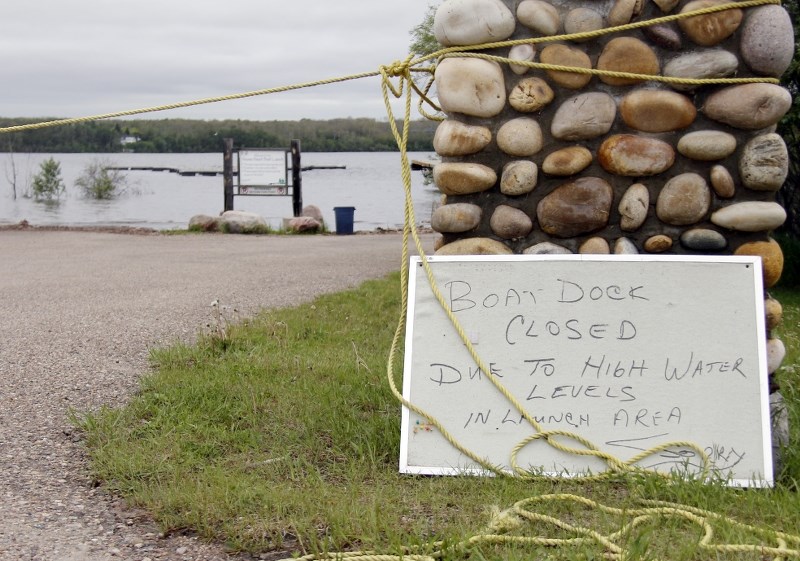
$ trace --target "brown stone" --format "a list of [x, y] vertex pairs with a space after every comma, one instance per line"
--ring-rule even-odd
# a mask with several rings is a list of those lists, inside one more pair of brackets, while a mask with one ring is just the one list
[[522, 210], [506, 205], [498, 205], [495, 209], [490, 220], [490, 226], [494, 234], [503, 239], [512, 239], [523, 238], [529, 234], [533, 228], [533, 224], [531, 218]]
[[[540, 63], [564, 66], [591, 69], [592, 65], [590, 58], [586, 53], [577, 48], [562, 44], [552, 44], [544, 48], [540, 55]], [[580, 89], [586, 86], [592, 78], [592, 74], [580, 74], [580, 73], [546, 70], [547, 74], [553, 82], [564, 87], [572, 89]]]
[[586, 240], [579, 246], [578, 251], [579, 254], [610, 254], [611, 250], [608, 241], [601, 237], [596, 236]]
[[634, 135], [621, 134], [608, 137], [601, 145], [598, 151], [598, 161], [605, 170], [616, 175], [629, 176], [633, 177], [655, 175], [668, 169], [673, 165], [675, 158], [675, 152], [670, 144], [657, 139]]
[[[604, 70], [649, 75], [657, 75], [660, 71], [660, 66], [658, 58], [654, 51], [646, 44], [640, 40], [632, 37], [619, 37], [613, 39], [606, 44], [597, 61], [597, 69]], [[600, 80], [607, 84], [614, 86], [632, 85], [642, 81], [637, 79], [606, 76], [601, 75]]]
[[667, 132], [685, 128], [693, 123], [697, 112], [694, 104], [687, 96], [668, 90], [644, 89], [637, 89], [626, 95], [620, 104], [620, 114], [624, 122], [630, 127], [637, 130], [647, 132]]
[[479, 152], [488, 145], [492, 138], [491, 131], [486, 127], [469, 125], [449, 119], [442, 122], [437, 128], [433, 141], [434, 148], [438, 155], [448, 157], [469, 155]]
[[672, 248], [673, 240], [668, 236], [661, 234], [655, 235], [647, 239], [644, 243], [644, 250], [650, 253], [661, 253]]
[[457, 240], [443, 246], [434, 253], [437, 255], [505, 255], [513, 253], [512, 249], [501, 242], [492, 238], [478, 237]]
[[710, 183], [715, 193], [721, 198], [732, 198], [735, 194], [735, 184], [732, 176], [725, 166], [719, 165], [714, 165], [710, 171]]
[[768, 288], [773, 286], [777, 283], [781, 276], [784, 264], [784, 257], [780, 246], [773, 238], [768, 241], [762, 241], [745, 243], [734, 252], [737, 255], [759, 256], [762, 260], [764, 287]]
[[668, 181], [660, 191], [656, 205], [656, 214], [661, 221], [676, 226], [693, 224], [703, 219], [708, 212], [711, 202], [711, 191], [703, 177], [695, 173], [685, 173], [674, 177]]
[[554, 92], [547, 83], [542, 78], [530, 77], [519, 81], [509, 94], [509, 102], [512, 107], [518, 111], [523, 112], [536, 112], [548, 105], [554, 99]]
[[672, 27], [666, 24], [658, 24], [643, 28], [643, 32], [647, 38], [658, 46], [668, 50], [679, 51], [682, 46], [682, 42], [681, 37], [678, 31]]
[[766, 328], [772, 330], [781, 324], [783, 315], [783, 309], [781, 303], [777, 300], [771, 297], [767, 297], [764, 302], [765, 310]]
[[582, 146], [570, 146], [550, 153], [545, 159], [542, 164], [542, 171], [550, 175], [563, 176], [573, 175], [580, 172], [591, 164], [593, 158], [591, 151]]
[[608, 23], [609, 27], [615, 27], [629, 23], [632, 19], [639, 15], [642, 9], [644, 2], [643, 0], [616, 0], [608, 13]]
[[447, 195], [461, 195], [481, 192], [492, 188], [498, 179], [495, 171], [487, 166], [475, 163], [456, 163], [448, 162], [435, 165], [433, 173], [434, 181], [441, 192]]
[[467, 203], [453, 203], [440, 206], [433, 213], [431, 219], [431, 226], [433, 230], [443, 233], [459, 233], [466, 232], [475, 228], [479, 225], [482, 217], [482, 208], [478, 205]]
[[539, 224], [542, 230], [551, 235], [562, 238], [571, 237], [597, 230], [607, 225], [609, 218], [611, 205], [613, 200], [613, 191], [611, 187], [605, 180], [594, 177], [583, 177], [574, 181], [561, 185], [541, 200], [537, 207], [537, 216]]
[[[681, 19], [677, 22], [684, 33], [696, 44], [707, 47], [718, 44], [733, 34], [741, 24], [743, 17], [743, 12], [739, 9], [730, 9], [728, 10]], [[688, 3], [681, 9], [680, 13], [684, 13], [727, 3], [727, 0], [695, 0]]]

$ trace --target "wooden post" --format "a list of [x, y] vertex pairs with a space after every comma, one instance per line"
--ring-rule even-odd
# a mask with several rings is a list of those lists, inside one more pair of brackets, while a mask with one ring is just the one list
[[303, 206], [302, 193], [301, 160], [300, 140], [295, 139], [291, 141], [292, 167], [292, 181], [293, 189], [292, 193], [293, 211], [294, 216], [297, 217], [301, 215]]
[[233, 138], [224, 138], [223, 165], [224, 199], [224, 211], [234, 210], [234, 193], [233, 170], [233, 164], [232, 160], [233, 150]]

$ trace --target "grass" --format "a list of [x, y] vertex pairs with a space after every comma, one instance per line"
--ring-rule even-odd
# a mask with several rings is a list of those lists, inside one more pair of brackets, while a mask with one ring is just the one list
[[[792, 415], [794, 440], [779, 484], [773, 489], [736, 490], [720, 484], [642, 476], [620, 477], [589, 483], [566, 480], [522, 481], [510, 478], [438, 477], [398, 475], [399, 409], [384, 380], [385, 361], [400, 306], [397, 275], [368, 283], [353, 291], [326, 296], [296, 308], [265, 312], [247, 322], [229, 323], [221, 316], [195, 346], [175, 346], [153, 351], [154, 373], [144, 379], [140, 393], [124, 408], [82, 415], [78, 421], [85, 430], [95, 478], [133, 504], [148, 509], [166, 532], [191, 531], [206, 539], [225, 543], [232, 551], [312, 553], [364, 549], [396, 554], [411, 546], [428, 552], [432, 541], [441, 540], [441, 559], [603, 559], [604, 548], [591, 540], [558, 548], [537, 544], [477, 542], [466, 548], [460, 542], [483, 531], [497, 513], [524, 499], [556, 493], [574, 493], [622, 509], [640, 508], [644, 499], [674, 501], [731, 516], [744, 523], [795, 533], [800, 526], [800, 442], [800, 395], [795, 367], [800, 349], [800, 292], [786, 291], [776, 296], [784, 303], [786, 320], [781, 334], [791, 351], [786, 361], [784, 390]], [[697, 545], [703, 531], [684, 518], [671, 516], [643, 520], [635, 527], [626, 526], [633, 517], [561, 501], [533, 505], [533, 510], [605, 533], [622, 532], [616, 542], [629, 551], [629, 559], [763, 559], [760, 553], [711, 553]], [[574, 538], [577, 534], [544, 522], [531, 522], [517, 516], [501, 528], [506, 536]], [[715, 523], [717, 543], [777, 544], [729, 523]]]

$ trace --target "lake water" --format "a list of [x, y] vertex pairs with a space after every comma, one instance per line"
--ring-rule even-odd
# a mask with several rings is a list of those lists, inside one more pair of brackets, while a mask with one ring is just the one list
[[[223, 176], [181, 176], [175, 173], [146, 171], [126, 171], [128, 191], [112, 201], [87, 200], [74, 184], [88, 164], [101, 159], [106, 165], [122, 167], [170, 167], [185, 171], [222, 171], [222, 152], [205, 154], [13, 154], [13, 161], [16, 168], [17, 198], [13, 198], [11, 182], [12, 155], [0, 153], [0, 224], [17, 223], [25, 219], [32, 225], [105, 226], [130, 226], [166, 229], [186, 228], [190, 218], [197, 214], [219, 215], [223, 208]], [[401, 228], [404, 220], [403, 193], [399, 152], [366, 153], [302, 153], [302, 166], [346, 166], [346, 169], [326, 169], [303, 172], [303, 205], [318, 205], [331, 231], [335, 228], [334, 206], [355, 206], [354, 229]], [[21, 195], [39, 169], [40, 163], [51, 156], [60, 163], [67, 191], [58, 204], [38, 202]], [[292, 216], [291, 196], [247, 197], [234, 198], [234, 209], [259, 213], [274, 227], [281, 227], [282, 219]], [[412, 171], [412, 196], [418, 225], [429, 225], [432, 211], [441, 196], [432, 184], [426, 186], [421, 171]], [[409, 153], [409, 159], [429, 160], [435, 157], [430, 153]]]

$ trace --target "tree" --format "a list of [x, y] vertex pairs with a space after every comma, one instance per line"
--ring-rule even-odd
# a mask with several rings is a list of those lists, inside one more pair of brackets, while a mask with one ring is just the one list
[[106, 162], [101, 160], [94, 160], [85, 167], [80, 177], [75, 181], [75, 185], [81, 188], [87, 198], [102, 200], [112, 199], [123, 193], [127, 187], [127, 176], [118, 170], [110, 169], [110, 162]]
[[65, 185], [61, 175], [61, 171], [60, 164], [51, 157], [40, 164], [40, 171], [33, 177], [32, 186], [32, 191], [34, 199], [38, 201], [51, 201], [60, 199], [65, 189]]
[[412, 41], [409, 48], [409, 52], [418, 55], [425, 55], [433, 53], [441, 48], [434, 35], [433, 30], [434, 17], [438, 8], [436, 4], [429, 5], [422, 22], [413, 28], [409, 33], [412, 37]]
[[[787, 211], [787, 218], [783, 230], [795, 238], [800, 239], [800, 173], [800, 49], [796, 49], [792, 63], [782, 77], [782, 85], [787, 88], [793, 97], [793, 106], [778, 125], [778, 132], [784, 139], [788, 149], [789, 157], [789, 172], [787, 178], [778, 194], [778, 199]], [[800, 0], [786, 0], [783, 5], [789, 13], [794, 24], [795, 36], [800, 41]]]

